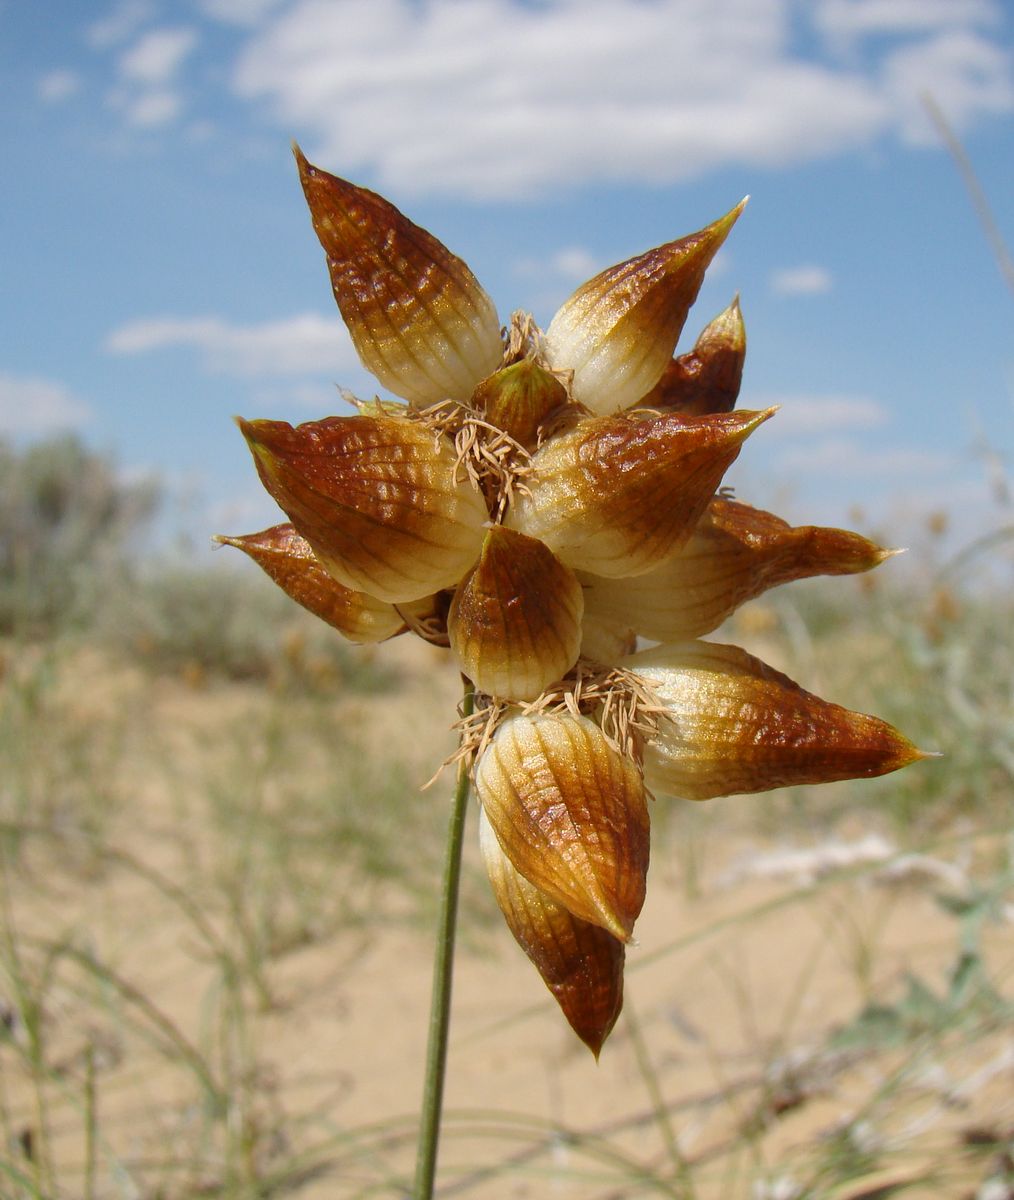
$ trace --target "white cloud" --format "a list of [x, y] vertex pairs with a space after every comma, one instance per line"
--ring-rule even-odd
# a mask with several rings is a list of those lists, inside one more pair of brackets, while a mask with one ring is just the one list
[[[535, 5], [510, 0], [296, 0], [269, 12], [241, 50], [232, 81], [240, 97], [266, 102], [279, 123], [303, 136], [314, 156], [345, 171], [374, 170], [381, 186], [507, 198], [573, 182], [626, 180], [672, 183], [727, 165], [778, 166], [834, 155], [900, 132], [907, 135], [919, 92], [946, 84], [945, 107], [955, 97], [969, 120], [980, 113], [1014, 108], [1014, 96], [1007, 98], [1012, 65], [976, 28], [992, 6], [954, 0], [953, 17], [945, 20], [935, 0], [923, 0], [937, 15], [920, 22], [900, 0], [846, 10], [831, 3], [810, 7], [783, 0], [548, 0]], [[886, 47], [845, 62], [800, 56], [799, 20], [844, 30], [847, 12], [857, 32], [889, 24], [894, 36]]]
[[794, 436], [837, 432], [843, 430], [868, 430], [882, 427], [889, 422], [889, 412], [879, 403], [870, 397], [833, 395], [806, 395], [772, 396], [752, 394], [749, 398], [749, 407], [756, 410], [779, 404], [772, 428], [777, 434]]
[[165, 124], [173, 120], [179, 115], [182, 105], [182, 100], [176, 93], [169, 91], [145, 91], [141, 95], [124, 100], [123, 108], [124, 114], [129, 124], [139, 127], [151, 127]]
[[119, 69], [123, 77], [137, 84], [155, 87], [170, 83], [179, 70], [183, 62], [196, 46], [198, 34], [191, 28], [165, 28], [151, 31], [143, 36], [120, 57]]
[[123, 87], [110, 90], [106, 98], [110, 107], [120, 113], [127, 125], [140, 129], [153, 128], [172, 122], [180, 115], [183, 107], [182, 97], [176, 92], [166, 89], [143, 89], [139, 91]]
[[218, 128], [214, 121], [206, 119], [200, 119], [190, 123], [185, 132], [187, 140], [193, 144], [207, 143], [215, 139], [218, 133]]
[[602, 265], [586, 248], [574, 246], [562, 248], [545, 258], [526, 257], [517, 261], [513, 266], [514, 273], [521, 277], [530, 277], [545, 278], [549, 276], [576, 283], [584, 282], [602, 269]]
[[81, 84], [80, 77], [73, 71], [62, 69], [58, 69], [46, 73], [39, 78], [37, 86], [37, 93], [40, 99], [46, 103], [59, 103], [69, 98], [79, 90]]
[[105, 49], [128, 40], [136, 31], [154, 15], [154, 5], [148, 0], [123, 0], [113, 6], [106, 16], [92, 23], [86, 31], [86, 37], [90, 45], [97, 49]]
[[271, 9], [278, 7], [280, 0], [200, 0], [200, 8], [207, 16], [227, 24], [242, 26], [256, 26]]
[[120, 55], [117, 65], [118, 82], [107, 97], [110, 106], [121, 113], [128, 124], [140, 128], [151, 128], [173, 122], [183, 111], [183, 98], [174, 83], [186, 59], [196, 47], [199, 38], [192, 28], [160, 28], [145, 33]]
[[139, 96], [129, 109], [129, 121], [136, 126], [150, 126], [166, 124], [174, 120], [182, 113], [183, 101], [179, 93], [171, 91], [149, 91]]
[[87, 404], [61, 383], [40, 377], [20, 376], [0, 371], [0, 432], [10, 434], [44, 434], [55, 430], [76, 427], [86, 423], [92, 415]]
[[833, 282], [830, 272], [825, 268], [811, 263], [774, 271], [771, 277], [770, 286], [774, 294], [786, 296], [824, 294], [831, 290]]
[[902, 137], [914, 143], [934, 143], [940, 140], [925, 110], [923, 96], [930, 95], [951, 123], [960, 130], [968, 128], [978, 116], [998, 116], [1014, 110], [1014, 89], [1009, 56], [998, 47], [966, 31], [955, 31], [896, 51], [885, 64], [885, 90], [892, 99]]
[[595, 258], [586, 249], [579, 247], [572, 247], [562, 249], [552, 256], [550, 262], [551, 268], [563, 276], [579, 282], [586, 280], [597, 272], [598, 268]]
[[891, 35], [968, 26], [977, 24], [992, 25], [998, 21], [1000, 15], [993, 0], [823, 0], [817, 7], [815, 23], [826, 36], [848, 43], [859, 37], [873, 35]]
[[784, 451], [778, 455], [775, 464], [776, 471], [783, 474], [794, 472], [807, 475], [881, 477], [884, 482], [895, 483], [899, 476], [930, 476], [952, 466], [952, 461], [942, 452], [916, 447], [873, 445], [848, 438], [829, 438], [824, 440]]
[[211, 372], [242, 377], [258, 377], [266, 375], [300, 375], [349, 370], [360, 366], [346, 330], [338, 318], [307, 313], [281, 320], [248, 325], [238, 325], [214, 316], [189, 318], [165, 317], [130, 321], [112, 332], [106, 339], [105, 350], [117, 355], [133, 355], [188, 346], [199, 351], [205, 368]]

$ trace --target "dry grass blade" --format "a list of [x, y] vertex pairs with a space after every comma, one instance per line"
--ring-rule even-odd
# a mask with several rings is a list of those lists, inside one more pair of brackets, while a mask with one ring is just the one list
[[931, 93], [924, 93], [922, 97], [923, 104], [941, 139], [951, 155], [968, 192], [974, 209], [988, 241], [997, 265], [1008, 288], [1014, 297], [1014, 258], [1011, 254], [994, 215], [988, 198], [979, 180], [978, 175], [968, 155], [941, 108]]

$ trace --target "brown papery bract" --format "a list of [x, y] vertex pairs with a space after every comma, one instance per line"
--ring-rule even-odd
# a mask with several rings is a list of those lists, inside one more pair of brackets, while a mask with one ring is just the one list
[[734, 408], [740, 391], [746, 352], [746, 335], [738, 298], [702, 330], [692, 351], [674, 358], [667, 366], [655, 387], [641, 399], [640, 404], [647, 408], [671, 409], [689, 415], [728, 412]]
[[546, 543], [562, 561], [575, 569], [613, 578], [641, 575], [657, 566], [686, 541], [746, 438], [775, 410], [690, 417], [674, 414], [639, 420], [623, 417], [593, 417], [549, 441], [532, 458], [524, 489], [508, 511], [504, 523]]
[[697, 296], [707, 268], [745, 206], [745, 199], [725, 216], [697, 232], [654, 249], [604, 271], [579, 287], [554, 316], [545, 335], [545, 357], [554, 371], [572, 371], [572, 397], [595, 413], [608, 414], [635, 404], [656, 384], [672, 355], [688, 313]]
[[255, 534], [240, 536], [216, 535], [215, 541], [240, 549], [262, 568], [275, 583], [295, 601], [355, 643], [373, 643], [385, 640], [406, 629], [402, 617], [392, 605], [339, 584], [318, 562], [309, 544], [291, 525], [281, 524]]
[[498, 367], [503, 351], [496, 308], [465, 263], [425, 230], [414, 224], [385, 199], [311, 165], [295, 146], [300, 178], [318, 238], [325, 251], [335, 298], [364, 366], [387, 388], [411, 402], [424, 405], [447, 399], [467, 401], [477, 383]]
[[493, 892], [513, 936], [536, 967], [573, 1029], [597, 1057], [605, 1040], [617, 1020], [622, 1007], [625, 944], [599, 926], [577, 918], [519, 874], [501, 848], [484, 811], [480, 810], [480, 846]]
[[871, 570], [893, 554], [863, 536], [839, 529], [813, 526], [793, 527], [774, 515], [736, 501], [715, 498], [685, 545], [653, 571], [633, 579], [613, 580], [582, 574], [587, 614], [605, 621], [626, 622], [645, 638], [668, 642], [694, 638], [713, 631], [742, 604], [775, 586], [816, 575], [843, 575]]
[[464, 674], [483, 692], [513, 701], [534, 699], [575, 664], [581, 644], [581, 622], [584, 604], [582, 590], [573, 572], [561, 563], [543, 543], [499, 525], [488, 529], [477, 564], [457, 588], [448, 615], [448, 635]]
[[781, 787], [883, 775], [925, 756], [887, 722], [820, 699], [738, 647], [704, 642], [690, 642], [662, 646], [630, 656], [621, 665], [643, 679], [665, 708], [668, 719], [659, 723], [657, 738], [646, 747], [644, 762], [646, 782], [654, 790], [693, 800]]
[[452, 447], [419, 424], [401, 417], [358, 416], [305, 423], [296, 427], [276, 421], [240, 421], [263, 483], [325, 568], [343, 585], [392, 603], [419, 599], [456, 583], [478, 554], [488, 513], [481, 495], [467, 480], [459, 477]]
[[476, 764], [476, 790], [501, 848], [522, 876], [576, 917], [602, 927], [623, 941], [628, 939], [644, 900], [649, 851], [649, 821], [643, 783], [636, 763], [613, 747], [592, 719], [564, 714], [515, 715], [508, 717]]

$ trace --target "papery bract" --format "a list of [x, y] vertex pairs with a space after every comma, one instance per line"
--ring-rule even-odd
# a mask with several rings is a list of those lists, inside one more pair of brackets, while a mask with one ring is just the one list
[[647, 683], [665, 708], [667, 719], [660, 723], [658, 736], [645, 749], [646, 782], [655, 790], [694, 800], [795, 785], [881, 775], [907, 765], [923, 755], [885, 721], [819, 699], [782, 674], [737, 647], [703, 642], [663, 645], [631, 656], [621, 664]]
[[568, 909], [547, 896], [521, 875], [504, 853], [484, 811], [480, 810], [480, 846], [494, 894], [512, 934], [540, 973], [576, 1033], [597, 1057], [621, 1010], [623, 994], [624, 943], [603, 928], [574, 916]]
[[[582, 624], [581, 656], [593, 663], [611, 665], [616, 665], [621, 659], [636, 651], [637, 634], [633, 627], [620, 620], [612, 621], [589, 612], [586, 606]], [[588, 591], [586, 587], [585, 592], [587, 597]]]
[[545, 542], [562, 561], [575, 569], [613, 578], [640, 575], [657, 566], [686, 541], [746, 438], [770, 415], [771, 411], [690, 417], [674, 414], [638, 421], [622, 417], [591, 418], [549, 441], [533, 456], [523, 491], [507, 513], [505, 524]]
[[335, 298], [363, 364], [386, 388], [410, 401], [424, 405], [446, 399], [467, 400], [477, 383], [497, 367], [502, 355], [499, 321], [493, 303], [464, 263], [426, 231], [412, 223], [384, 198], [312, 166], [296, 147], [297, 164], [316, 233], [326, 254]]
[[635, 762], [610, 745], [599, 727], [589, 718], [550, 713], [508, 716], [476, 765], [476, 790], [501, 847], [516, 869], [531, 883], [577, 917], [600, 926], [622, 940], [628, 939], [644, 900], [649, 848], [649, 820], [641, 776]]
[[263, 483], [328, 571], [343, 585], [393, 603], [418, 599], [457, 582], [478, 554], [488, 513], [480, 493], [459, 471], [452, 448], [420, 424], [404, 418], [359, 416], [306, 423], [293, 428], [285, 422], [240, 421]]
[[509, 435], [523, 447], [529, 449], [536, 445], [539, 428], [550, 414], [568, 404], [568, 396], [563, 384], [543, 367], [528, 359], [523, 359], [494, 374], [480, 383], [473, 394], [471, 402], [483, 413], [485, 419]]
[[654, 249], [604, 271], [578, 288], [554, 316], [545, 335], [545, 357], [554, 370], [573, 371], [572, 396], [595, 413], [610, 414], [634, 404], [656, 384], [670, 358], [688, 313], [695, 300], [708, 266], [745, 206], [745, 199], [725, 216], [696, 233]]
[[533, 700], [575, 665], [581, 644], [581, 622], [584, 605], [582, 589], [572, 571], [561, 563], [543, 543], [499, 525], [487, 530], [477, 565], [466, 575], [455, 592], [448, 617], [449, 640], [464, 672], [481, 691], [510, 700]]
[[809, 526], [795, 528], [771, 514], [736, 501], [715, 498], [685, 545], [652, 571], [634, 578], [610, 579], [581, 574], [587, 613], [604, 621], [630, 624], [642, 638], [661, 641], [676, 641], [698, 637], [712, 631], [745, 602], [780, 584], [817, 575], [843, 575], [871, 570], [893, 554], [858, 534], [837, 529]]
[[671, 409], [691, 415], [731, 411], [735, 406], [740, 390], [746, 351], [746, 335], [738, 298], [702, 331], [692, 351], [674, 358], [665, 368], [657, 384], [638, 402], [646, 408]]
[[255, 534], [236, 537], [219, 536], [214, 540], [241, 549], [268, 574], [291, 598], [356, 643], [381, 642], [406, 628], [402, 616], [393, 606], [365, 593], [349, 589], [338, 583], [318, 562], [308, 542], [290, 525], [279, 525]]

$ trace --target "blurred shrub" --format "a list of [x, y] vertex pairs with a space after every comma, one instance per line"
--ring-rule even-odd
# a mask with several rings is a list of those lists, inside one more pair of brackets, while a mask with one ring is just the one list
[[360, 689], [384, 685], [386, 677], [348, 649], [337, 634], [303, 612], [255, 570], [217, 568], [209, 545], [182, 555], [141, 545], [163, 500], [154, 483], [124, 480], [111, 459], [88, 448], [74, 435], [64, 435], [20, 449], [0, 441], [0, 634], [38, 640], [73, 632], [94, 638], [160, 671], [178, 672], [197, 685], [210, 675], [327, 687], [338, 683]]
[[76, 436], [66, 435], [39, 442], [20, 451], [0, 441], [0, 633], [41, 634], [90, 617], [112, 579], [125, 571], [127, 548], [154, 516], [160, 497], [153, 482], [128, 482], [121, 477], [110, 459], [85, 447]]
[[265, 577], [244, 567], [219, 566], [209, 561], [213, 553], [210, 547], [197, 555], [205, 564], [162, 558], [149, 562], [132, 586], [113, 598], [97, 624], [101, 637], [156, 670], [175, 672], [197, 687], [212, 676], [324, 689], [337, 685], [367, 690], [385, 685], [389, 677], [350, 646], [337, 633], [302, 610]]

